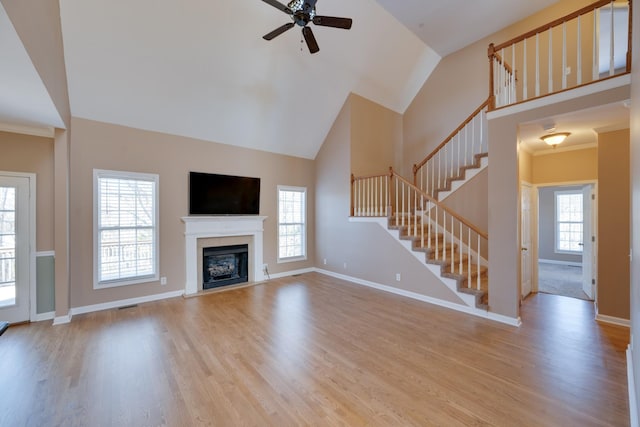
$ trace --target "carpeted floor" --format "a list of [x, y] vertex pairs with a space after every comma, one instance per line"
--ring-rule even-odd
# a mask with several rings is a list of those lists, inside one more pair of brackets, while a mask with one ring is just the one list
[[589, 300], [589, 298], [582, 289], [582, 267], [552, 264], [540, 262], [538, 270], [538, 291], [546, 293], [559, 295], [586, 300]]

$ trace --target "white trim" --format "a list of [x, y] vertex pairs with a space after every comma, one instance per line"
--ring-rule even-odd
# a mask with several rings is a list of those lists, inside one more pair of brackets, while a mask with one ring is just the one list
[[67, 324], [71, 322], [72, 314], [70, 311], [69, 314], [62, 316], [58, 316], [54, 318], [53, 322], [53, 326], [61, 325], [63, 324]]
[[161, 300], [179, 297], [184, 295], [184, 290], [180, 290], [178, 291], [174, 291], [146, 296], [114, 301], [86, 306], [71, 308], [70, 315], [76, 315], [117, 308], [130, 305], [139, 304]]
[[275, 279], [293, 276], [296, 275], [314, 272], [317, 270], [315, 268], [304, 268], [306, 269], [293, 270], [279, 273], [269, 274], [269, 278], [271, 279]]
[[630, 328], [630, 320], [615, 317], [606, 315], [596, 314], [596, 321], [607, 324], [625, 327]]
[[390, 286], [377, 283], [358, 278], [345, 275], [326, 270], [315, 268], [316, 272], [364, 286], [406, 297], [442, 307], [484, 318], [517, 327], [521, 326], [521, 318], [513, 318], [470, 307], [460, 304], [453, 303], [424, 295]]
[[489, 157], [482, 157], [478, 168], [466, 169], [465, 172], [465, 180], [455, 180], [451, 182], [451, 190], [447, 191], [438, 191], [438, 201], [443, 202], [447, 198], [454, 193], [459, 189], [469, 182], [481, 172], [488, 167], [489, 163]]
[[624, 86], [631, 84], [631, 78], [630, 74], [626, 74], [583, 86], [531, 100], [517, 104], [501, 108], [487, 113], [487, 119], [490, 120], [507, 116], [570, 100], [584, 96], [590, 95]]
[[562, 265], [573, 266], [582, 267], [582, 263], [566, 261], [556, 260], [542, 259], [538, 259], [539, 264], [540, 263], [551, 264]]
[[55, 137], [55, 129], [52, 127], [44, 127], [46, 128], [32, 126], [11, 124], [0, 122], [0, 131], [8, 132], [18, 134], [28, 135], [40, 137], [53, 138]]
[[39, 251], [37, 252], [36, 253], [36, 257], [55, 257], [55, 251]]
[[638, 416], [638, 411], [634, 372], [633, 359], [632, 348], [629, 344], [626, 351], [627, 367], [628, 392], [629, 402], [630, 424], [631, 427], [640, 427]]
[[55, 310], [50, 312], [36, 314], [35, 318], [31, 319], [32, 322], [39, 322], [44, 321], [51, 320], [55, 319]]

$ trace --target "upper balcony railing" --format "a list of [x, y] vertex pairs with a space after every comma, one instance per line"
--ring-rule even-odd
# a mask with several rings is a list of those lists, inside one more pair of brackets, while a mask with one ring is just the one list
[[490, 110], [541, 97], [631, 72], [631, 41], [632, 29], [631, 18], [632, 0], [601, 0], [572, 13], [499, 45], [490, 44], [488, 52], [490, 64], [490, 82], [489, 105]]

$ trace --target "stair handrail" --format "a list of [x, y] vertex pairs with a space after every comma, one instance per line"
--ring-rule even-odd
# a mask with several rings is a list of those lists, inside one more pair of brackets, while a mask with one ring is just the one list
[[[357, 176], [351, 174], [352, 191], [351, 216], [358, 217], [388, 217], [392, 212], [381, 208], [391, 206], [391, 192], [393, 188], [390, 181], [394, 178], [401, 181], [420, 194], [423, 198], [459, 221], [485, 239], [488, 239], [488, 234], [470, 221], [449, 208], [439, 201], [396, 172], [391, 166], [388, 173], [384, 174], [374, 174], [363, 176]], [[378, 186], [378, 191], [376, 195], [370, 194], [365, 197], [361, 197], [361, 199], [372, 201], [373, 200], [378, 200], [377, 209], [357, 209], [357, 197], [354, 196], [359, 193], [355, 188], [358, 182], [363, 182], [377, 179], [386, 185]], [[378, 215], [365, 214], [372, 211], [385, 212], [384, 214]], [[371, 189], [377, 186], [371, 183], [366, 186]], [[385, 183], [389, 183], [388, 187]], [[366, 190], [364, 192], [371, 192]]]
[[411, 239], [414, 250], [425, 251], [433, 262], [442, 265], [442, 271], [458, 281], [459, 286], [472, 290], [478, 297], [483, 294], [483, 279], [488, 257], [488, 234], [470, 221], [452, 210], [397, 173], [390, 166], [389, 173], [382, 175], [370, 175], [361, 177], [351, 176], [352, 186], [352, 201], [351, 205], [352, 217], [386, 217], [388, 227], [400, 230], [400, 239]]
[[[443, 150], [445, 150], [449, 143], [453, 143], [454, 138], [459, 135], [471, 124], [475, 124], [474, 120], [480, 115], [481, 117], [480, 123], [481, 133], [486, 131], [483, 127], [482, 118], [487, 117], [482, 114], [485, 109], [488, 109], [490, 99], [488, 98], [478, 107], [428, 155], [420, 162], [413, 165], [413, 176], [414, 184], [419, 186], [424, 191], [429, 192], [430, 186], [432, 191], [430, 195], [435, 196], [436, 189], [433, 181], [440, 181], [442, 173], [438, 164], [438, 173], [436, 175], [435, 170], [427, 171], [427, 182], [430, 176], [433, 178], [431, 184], [425, 183], [420, 178], [420, 185], [418, 185], [419, 180], [418, 175], [421, 170], [428, 166], [429, 162], [436, 160], [436, 156], [441, 156]], [[472, 148], [470, 151], [465, 145], [465, 152], [464, 165], [466, 166], [469, 159], [466, 157], [467, 152], [473, 156], [481, 153], [485, 148], [488, 152], [488, 146], [487, 141], [484, 141], [482, 133], [480, 136], [480, 142], [478, 145], [472, 138], [471, 143]], [[445, 161], [444, 171], [445, 179], [449, 172], [453, 173], [453, 169], [448, 167], [447, 153], [445, 151]], [[462, 165], [459, 157], [456, 161], [458, 171]], [[460, 149], [460, 138], [458, 138], [458, 145]], [[465, 142], [468, 143], [467, 139], [465, 134]], [[473, 152], [478, 148], [478, 153]], [[451, 163], [454, 163], [452, 159]]]
[[405, 178], [394, 171], [392, 167], [390, 167], [390, 175], [395, 178], [403, 182], [411, 188], [416, 191], [428, 201], [459, 221], [485, 239], [488, 239], [488, 234], [480, 229], [478, 226], [449, 208], [441, 202], [436, 199], [425, 192]]
[[[527, 94], [528, 76], [528, 69], [526, 54], [527, 50], [526, 43], [527, 39], [536, 37], [536, 52], [538, 48], [538, 36], [547, 32], [559, 26], [563, 26], [563, 37], [562, 70], [566, 69], [567, 51], [566, 44], [566, 24], [596, 10], [608, 5], [613, 8], [617, 0], [599, 0], [595, 2], [513, 38], [505, 42], [496, 45], [492, 43], [488, 47], [489, 66], [489, 111], [508, 105], [552, 94], [557, 92], [607, 79], [616, 76], [612, 68], [607, 77], [601, 77], [597, 71], [597, 62], [595, 52], [593, 56], [592, 82], [582, 83], [582, 48], [577, 48], [578, 56], [578, 74], [576, 86], [567, 87], [566, 73], [561, 72], [563, 79], [561, 88], [555, 89], [551, 77], [547, 94], [541, 94], [539, 79], [539, 69], [536, 69], [535, 96], [531, 97]], [[494, 59], [500, 67], [501, 63], [508, 70], [507, 64], [499, 53], [510, 47], [513, 65], [515, 67], [515, 51], [514, 46], [519, 43], [524, 43], [523, 70], [519, 73], [522, 77], [521, 100], [514, 99], [497, 106], [496, 97], [494, 91], [496, 77], [494, 67]], [[632, 35], [632, 0], [626, 0], [629, 8], [628, 36], [625, 73], [630, 73], [631, 69]], [[582, 42], [580, 38], [580, 27], [578, 24], [578, 45]], [[515, 83], [513, 88], [508, 88], [516, 92]], [[536, 67], [540, 66], [536, 57]], [[595, 14], [594, 16], [594, 34], [595, 32]], [[594, 36], [594, 53], [596, 41]]]

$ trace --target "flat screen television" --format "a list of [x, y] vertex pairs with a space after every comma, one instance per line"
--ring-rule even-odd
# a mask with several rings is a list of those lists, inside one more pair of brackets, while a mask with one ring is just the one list
[[196, 172], [190, 172], [189, 181], [189, 215], [259, 215], [260, 188], [260, 178], [244, 177]]

